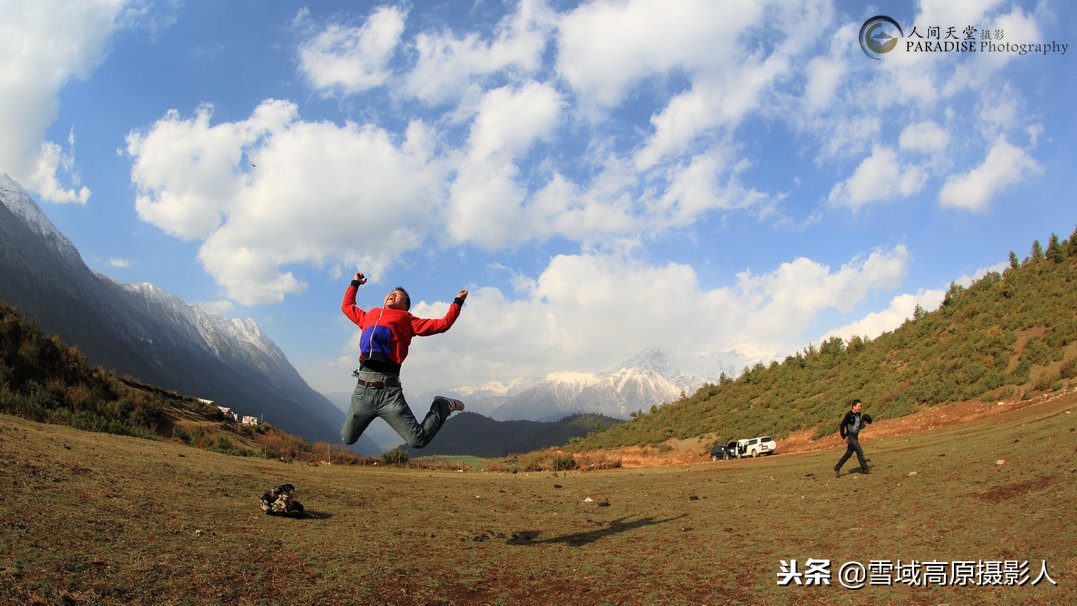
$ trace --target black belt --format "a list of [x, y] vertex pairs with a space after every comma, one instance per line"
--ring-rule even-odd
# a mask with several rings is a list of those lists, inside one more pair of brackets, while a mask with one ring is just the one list
[[398, 387], [402, 386], [398, 377], [387, 377], [382, 380], [370, 381], [359, 378], [357, 380], [358, 384], [369, 388], [378, 389], [382, 389], [388, 387]]

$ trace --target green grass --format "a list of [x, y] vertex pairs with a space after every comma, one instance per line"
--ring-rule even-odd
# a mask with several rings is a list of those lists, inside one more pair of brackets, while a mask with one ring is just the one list
[[412, 461], [420, 461], [426, 464], [432, 464], [441, 461], [447, 462], [453, 464], [458, 468], [462, 468], [478, 470], [484, 467], [490, 460], [482, 457], [467, 455], [437, 455], [429, 457], [418, 457]]
[[[831, 474], [841, 450], [665, 468], [553, 473], [481, 473], [293, 463], [223, 455], [177, 444], [96, 433], [0, 415], [0, 578], [6, 603], [160, 604], [940, 604], [1068, 604], [1077, 600], [1077, 559], [1073, 516], [1077, 393], [1070, 392], [1045, 402], [962, 425], [874, 441], [867, 431], [862, 439], [874, 473]], [[1043, 560], [1058, 586], [870, 587], [855, 591], [839, 587], [777, 586], [781, 560], [797, 560], [802, 570], [810, 558], [831, 560], [834, 571], [848, 561], [1028, 561], [1035, 577]], [[312, 518], [300, 520], [263, 516], [257, 501], [263, 491], [283, 481], [293, 483]]]

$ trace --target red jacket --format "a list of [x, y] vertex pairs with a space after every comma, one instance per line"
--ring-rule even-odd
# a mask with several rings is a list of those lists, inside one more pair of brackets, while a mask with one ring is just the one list
[[398, 375], [402, 364], [406, 357], [413, 337], [439, 334], [447, 331], [459, 317], [463, 303], [458, 297], [450, 306], [445, 316], [439, 319], [429, 319], [419, 318], [403, 310], [383, 308], [376, 308], [366, 311], [356, 306], [358, 284], [353, 281], [344, 294], [341, 311], [362, 330], [360, 341], [359, 361], [361, 365], [386, 374]]

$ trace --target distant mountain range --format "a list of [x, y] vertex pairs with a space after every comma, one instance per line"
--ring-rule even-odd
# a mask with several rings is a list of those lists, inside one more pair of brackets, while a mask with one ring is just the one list
[[592, 413], [625, 420], [635, 411], [648, 411], [651, 406], [675, 401], [696, 391], [704, 382], [701, 378], [673, 371], [664, 352], [657, 350], [647, 350], [637, 354], [614, 370], [604, 373], [593, 373], [566, 371], [549, 374], [535, 385], [507, 394], [476, 392], [462, 396], [469, 405], [469, 410], [491, 410], [490, 416], [496, 420], [527, 420], [546, 421], [560, 419], [573, 414]]
[[481, 457], [501, 457], [513, 454], [522, 454], [555, 446], [566, 445], [572, 438], [581, 437], [620, 424], [623, 420], [596, 414], [586, 414], [574, 415], [555, 421], [544, 422], [524, 420], [498, 421], [476, 413], [463, 412], [452, 416], [445, 424], [435, 440], [421, 450], [405, 447], [401, 447], [412, 456], [445, 455], [469, 455]]
[[[245, 415], [255, 416], [277, 427], [311, 441], [338, 442], [343, 412], [307, 385], [276, 344], [266, 337], [252, 320], [226, 318], [206, 313], [149, 284], [124, 284], [90, 270], [68, 238], [58, 231], [22, 187], [5, 175], [0, 175], [0, 297], [47, 331], [74, 345], [94, 363], [142, 382], [213, 401]], [[382, 451], [370, 440], [361, 440], [357, 450], [363, 454], [378, 454]]]

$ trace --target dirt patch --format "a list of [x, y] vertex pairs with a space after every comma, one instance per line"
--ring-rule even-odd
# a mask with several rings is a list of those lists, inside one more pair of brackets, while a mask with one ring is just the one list
[[1040, 339], [1046, 334], [1047, 330], [1046, 326], [1041, 326], [1017, 332], [1017, 339], [1008, 363], [1007, 369], [1007, 373], [1013, 372], [1016, 368], [1027, 343], [1032, 339]]
[[[881, 419], [873, 423], [868, 430], [872, 439], [906, 435], [969, 422], [978, 419], [1016, 412], [1037, 405], [1062, 399], [1077, 405], [1077, 388], [1042, 395], [1025, 400], [1014, 399], [985, 402], [978, 400], [970, 400], [947, 406], [938, 406], [896, 419]], [[698, 439], [674, 441], [662, 448], [646, 447], [631, 447], [602, 451], [605, 456], [620, 459], [623, 468], [661, 467], [705, 462], [709, 460], [705, 444]], [[817, 451], [839, 448], [843, 443], [835, 428], [834, 433], [823, 438], [813, 440], [814, 429], [804, 430], [777, 440], [777, 451], [779, 455]]]
[[982, 500], [993, 503], [999, 503], [1008, 499], [1020, 496], [1033, 491], [1040, 490], [1049, 486], [1059, 479], [1057, 476], [1046, 476], [1038, 478], [997, 487], [977, 495]]

